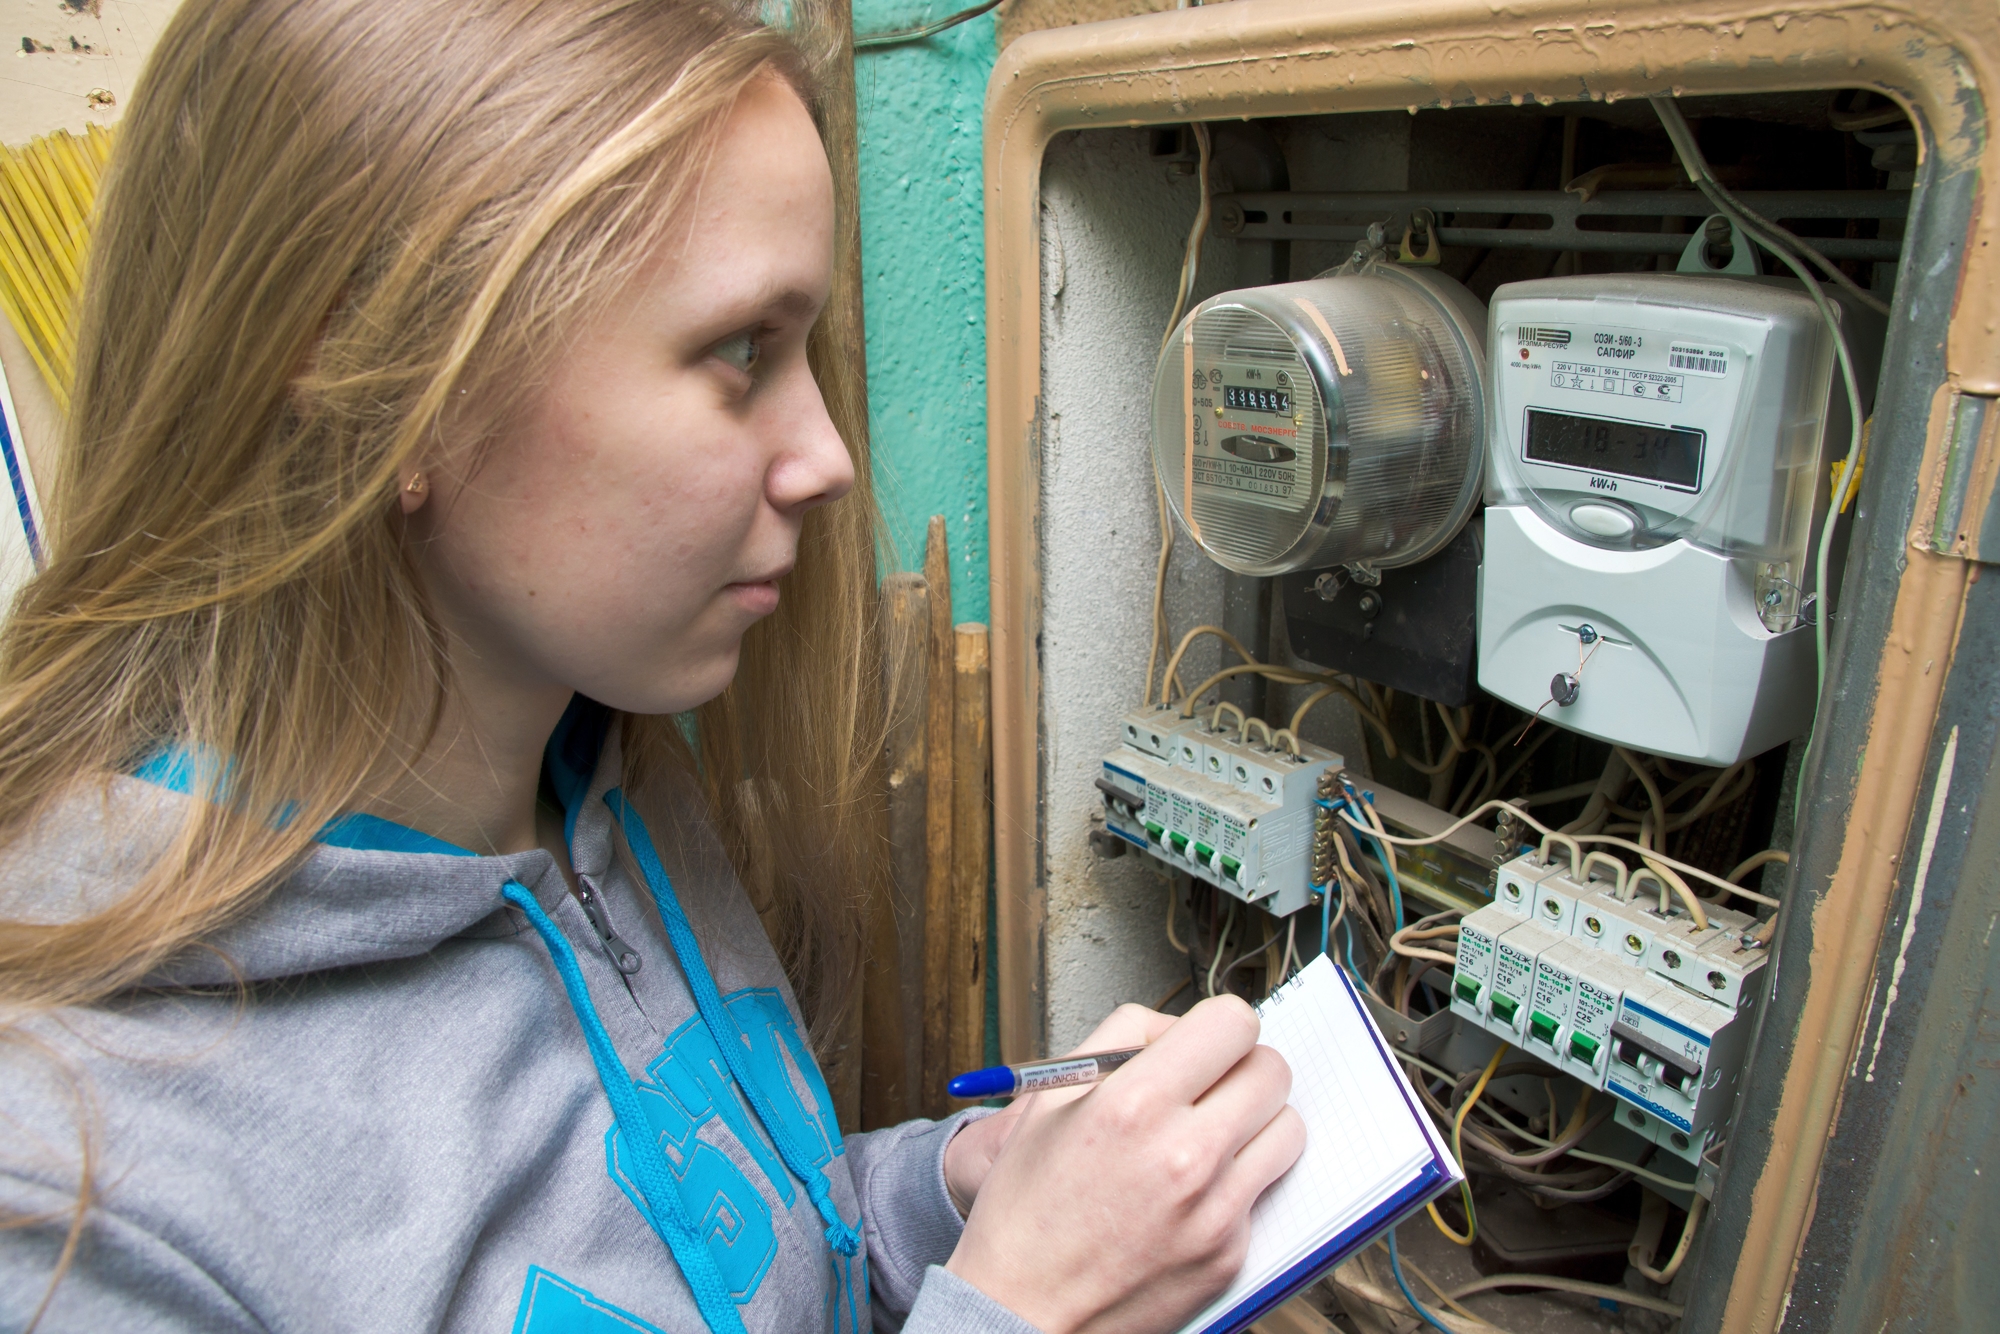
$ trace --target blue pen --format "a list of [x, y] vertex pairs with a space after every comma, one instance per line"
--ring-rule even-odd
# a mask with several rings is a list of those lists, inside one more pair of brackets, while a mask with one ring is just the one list
[[958, 1099], [978, 1099], [1017, 1096], [1043, 1090], [1094, 1084], [1146, 1049], [1141, 1046], [1082, 1055], [982, 1069], [957, 1075], [948, 1084], [948, 1095]]

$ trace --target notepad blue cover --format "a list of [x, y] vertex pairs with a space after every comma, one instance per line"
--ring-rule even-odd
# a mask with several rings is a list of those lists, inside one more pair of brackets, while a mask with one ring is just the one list
[[[1201, 1334], [1232, 1334], [1243, 1329], [1372, 1243], [1376, 1238], [1452, 1186], [1460, 1178], [1449, 1161], [1437, 1155], [1435, 1147], [1430, 1161], [1418, 1165], [1415, 1176], [1386, 1200], [1296, 1264], [1202, 1327]], [[1410, 1115], [1422, 1123], [1428, 1115], [1415, 1101], [1372, 1019], [1368, 1026], [1378, 1058], [1386, 1065], [1400, 1088]], [[1352, 1003], [1366, 1016], [1367, 1008], [1344, 970], [1335, 970]], [[1426, 1134], [1426, 1143], [1435, 1142]]]

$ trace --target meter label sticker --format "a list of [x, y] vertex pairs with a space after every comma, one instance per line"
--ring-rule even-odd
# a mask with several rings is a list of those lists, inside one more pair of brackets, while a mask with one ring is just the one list
[[1706, 376], [1725, 377], [1729, 369], [1728, 349], [1710, 346], [1675, 342], [1669, 346], [1669, 363], [1671, 368]]
[[1225, 493], [1231, 501], [1288, 511], [1304, 501], [1312, 480], [1310, 406], [1289, 372], [1268, 367], [1227, 362], [1193, 370], [1192, 448], [1187, 480], [1190, 488]]
[[1550, 387], [1578, 390], [1646, 401], [1679, 403], [1683, 401], [1685, 376], [1640, 370], [1633, 367], [1555, 362], [1550, 366]]
[[1495, 991], [1523, 1000], [1527, 999], [1536, 957], [1510, 945], [1503, 938], [1498, 945], [1493, 984]]
[[1461, 972], [1483, 981], [1489, 974], [1494, 945], [1493, 937], [1475, 929], [1461, 924], [1456, 967]]
[[1575, 988], [1575, 979], [1567, 972], [1547, 959], [1538, 962], [1532, 985], [1532, 1008], [1555, 1018], [1560, 1022], [1567, 1022], [1570, 1016], [1572, 996]]
[[1620, 995], [1605, 989], [1586, 978], [1580, 978], [1577, 985], [1572, 1022], [1573, 1029], [1604, 1041], [1611, 1033]]

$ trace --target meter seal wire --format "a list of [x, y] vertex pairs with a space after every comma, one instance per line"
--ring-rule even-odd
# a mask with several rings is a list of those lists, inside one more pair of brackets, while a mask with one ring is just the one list
[[[1588, 641], [1588, 651], [1583, 635], [1579, 632], [1578, 639], [1579, 660], [1575, 672], [1568, 675], [1568, 682], [1572, 691], [1580, 687], [1580, 679], [1588, 663], [1605, 641], [1602, 635], [1593, 633]], [[1554, 691], [1538, 708], [1512, 744], [1513, 748], [1518, 747], [1539, 720], [1542, 713], [1552, 703], [1557, 702]]]

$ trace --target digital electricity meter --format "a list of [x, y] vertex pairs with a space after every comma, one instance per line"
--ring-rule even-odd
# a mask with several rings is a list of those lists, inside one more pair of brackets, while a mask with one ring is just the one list
[[1479, 501], [1485, 427], [1484, 308], [1451, 278], [1373, 258], [1313, 280], [1223, 293], [1200, 304], [1171, 334], [1156, 369], [1151, 417], [1153, 464], [1174, 513], [1204, 552], [1228, 570], [1258, 576], [1345, 565], [1361, 576], [1423, 560], [1450, 543]]
[[[1578, 276], [1509, 284], [1497, 290], [1491, 307], [1492, 409], [1479, 614], [1479, 683], [1489, 693], [1586, 735], [1699, 764], [1728, 764], [1804, 734], [1815, 709], [1813, 548], [1830, 494], [1829, 462], [1844, 456], [1850, 428], [1845, 394], [1837, 390], [1834, 340], [1813, 302], [1797, 285], [1763, 279], [1651, 274]], [[1870, 386], [1881, 327], [1856, 305], [1841, 305], [1843, 331]]]

